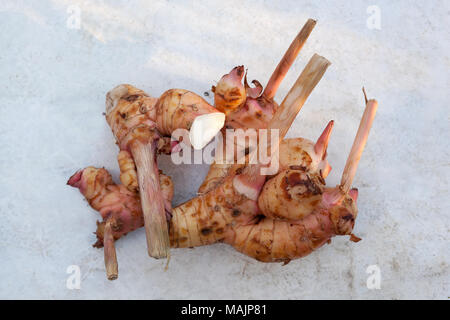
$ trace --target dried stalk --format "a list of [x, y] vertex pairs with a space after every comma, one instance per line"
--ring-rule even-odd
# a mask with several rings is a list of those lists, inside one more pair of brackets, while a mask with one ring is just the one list
[[[296, 81], [275, 113], [268, 125], [269, 129], [279, 129], [279, 140], [271, 143], [270, 147], [274, 149], [278, 149], [279, 144], [284, 138], [293, 122], [303, 106], [306, 100], [320, 80], [331, 63], [325, 58], [316, 54], [314, 54]], [[255, 168], [259, 169], [260, 165], [250, 166], [252, 174], [256, 174]], [[253, 152], [251, 156], [256, 157], [257, 153]], [[250, 163], [255, 163], [255, 161], [251, 161]]]
[[131, 151], [136, 165], [138, 178], [139, 190], [143, 212], [148, 252], [150, 256], [158, 259], [168, 257], [170, 252], [170, 245], [167, 220], [164, 205], [164, 201], [159, 182], [159, 172], [156, 163], [156, 147], [155, 143], [146, 143], [136, 140], [131, 144]]
[[340, 187], [342, 191], [346, 193], [350, 190], [358, 165], [360, 159], [363, 151], [365, 147], [372, 124], [378, 107], [378, 102], [375, 100], [368, 100], [356, 135], [349, 155], [347, 159], [346, 163], [341, 180]]
[[291, 66], [294, 62], [297, 56], [304, 45], [316, 24], [316, 21], [310, 18], [306, 23], [293, 41], [288, 49], [282, 59], [277, 66], [268, 82], [263, 94], [268, 100], [273, 99], [276, 93], [278, 88], [288, 71]]
[[112, 223], [110, 219], [108, 219], [105, 226], [104, 231], [104, 238], [103, 242], [104, 246], [104, 258], [107, 276], [108, 280], [114, 280], [118, 278], [118, 266], [116, 253], [113, 234], [112, 227]]

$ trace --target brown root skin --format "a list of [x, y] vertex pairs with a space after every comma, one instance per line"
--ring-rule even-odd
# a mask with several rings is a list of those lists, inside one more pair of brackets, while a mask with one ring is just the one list
[[[356, 203], [357, 189], [351, 189], [348, 194], [343, 193], [339, 187], [324, 189], [320, 202], [304, 219], [279, 220], [268, 217], [260, 218], [260, 212], [255, 202], [238, 193], [233, 186], [233, 175], [226, 177], [225, 182], [210, 192], [187, 202], [173, 209], [173, 217], [170, 221], [170, 234], [171, 246], [179, 248], [206, 245], [221, 241], [231, 245], [241, 252], [263, 262], [286, 262], [307, 255], [327, 242], [335, 235], [351, 235], [357, 213]], [[115, 239], [143, 225], [142, 213], [139, 203], [139, 197], [120, 185], [115, 185], [106, 170], [89, 167], [77, 173], [69, 180], [69, 184], [79, 188], [94, 209], [99, 210], [103, 218], [109, 218]], [[95, 246], [100, 248], [103, 244], [105, 221], [98, 224], [97, 235], [99, 239]], [[164, 198], [170, 198], [173, 194], [170, 178], [161, 182], [162, 190], [168, 190]], [[131, 212], [134, 219], [128, 220]], [[136, 224], [126, 225], [134, 220]], [[264, 196], [262, 192], [259, 201]]]
[[120, 180], [125, 187], [129, 190], [136, 193], [138, 192], [139, 188], [137, 176], [137, 171], [135, 163], [131, 155], [128, 151], [123, 150], [118, 153], [118, 160], [120, 171]]
[[[368, 136], [378, 105], [376, 101], [366, 99], [366, 106], [361, 121], [345, 166], [340, 185], [334, 188], [327, 188], [322, 192], [320, 201], [316, 208], [308, 215], [304, 216], [299, 220], [282, 221], [278, 220], [267, 221], [263, 219], [260, 227], [251, 227], [245, 226], [243, 231], [236, 231], [236, 237], [224, 240], [236, 247], [239, 251], [263, 261], [276, 261], [283, 258], [300, 257], [309, 253], [326, 242], [334, 235], [350, 235], [350, 240], [356, 242], [360, 239], [352, 235], [352, 232], [358, 212], [356, 204], [359, 190], [350, 187], [356, 172], [357, 166], [366, 143]], [[326, 129], [316, 145], [316, 149], [326, 150], [327, 138], [322, 138], [328, 135], [330, 129]], [[263, 230], [271, 230], [262, 226], [273, 226], [273, 242], [263, 240]], [[246, 242], [235, 241], [240, 232], [247, 233]], [[262, 192], [259, 199], [272, 196], [271, 192], [279, 192], [272, 188], [268, 193]], [[279, 173], [281, 179], [290, 179], [289, 172]], [[285, 209], [275, 208], [278, 214], [285, 214]], [[265, 205], [269, 204], [277, 199], [269, 199]], [[298, 201], [294, 206], [301, 207], [302, 203]], [[297, 177], [294, 181], [306, 181]], [[277, 256], [278, 247], [282, 248]], [[285, 240], [288, 234], [291, 239]], [[291, 244], [295, 243], [295, 251]], [[292, 217], [292, 211], [287, 216]], [[299, 224], [301, 229], [295, 229]], [[277, 244], [277, 235], [280, 240]], [[332, 127], [331, 122], [327, 128]], [[277, 233], [277, 226], [280, 231]]]
[[[330, 212], [330, 216], [335, 224], [335, 230], [336, 234], [349, 234], [353, 228], [354, 221], [357, 215], [356, 199], [358, 194], [356, 189], [352, 189], [347, 193], [343, 192], [339, 186], [335, 188], [326, 188], [323, 179], [316, 174], [312, 174], [301, 170], [295, 170], [290, 169], [279, 172], [274, 178], [267, 181], [264, 186], [258, 199], [258, 206], [261, 214], [269, 218], [281, 220], [298, 220], [303, 219], [317, 210], [326, 210]], [[346, 217], [346, 219], [340, 220], [341, 215]]]
[[[128, 152], [128, 154], [122, 154], [119, 160], [123, 169], [121, 176], [127, 187], [134, 191], [139, 187], [142, 208], [144, 217], [148, 254], [155, 258], [165, 258], [169, 256], [169, 249], [170, 243], [164, 209], [164, 200], [161, 196], [161, 187], [159, 183], [156, 155], [160, 145], [164, 145], [163, 137], [171, 134], [177, 129], [191, 130], [189, 136], [195, 148], [202, 148], [220, 129], [223, 125], [225, 117], [198, 95], [182, 89], [172, 89], [163, 93], [159, 99], [151, 98], [144, 92], [130, 85], [124, 84], [116, 87], [106, 95], [106, 119], [109, 124], [121, 150]], [[136, 164], [136, 170], [134, 170], [129, 160], [130, 154]]]
[[267, 128], [267, 125], [270, 120], [278, 107], [278, 105], [275, 101], [271, 100], [267, 100], [264, 96], [259, 96], [261, 97], [255, 98], [248, 97], [243, 107], [234, 112], [227, 117], [226, 125], [229, 128], [239, 129], [238, 128], [246, 129], [250, 128], [255, 129], [263, 129]]
[[[302, 257], [329, 240], [335, 234], [333, 226], [341, 222], [340, 214], [344, 210], [337, 210], [337, 214], [329, 214], [341, 203], [334, 203], [329, 207], [323, 207], [319, 203], [317, 208], [303, 219], [292, 221], [281, 221], [260, 217], [258, 208], [250, 209], [244, 217], [244, 221], [232, 221], [227, 226], [226, 219], [239, 197], [245, 200], [245, 204], [254, 204], [258, 197], [265, 179], [259, 172], [261, 165], [249, 165], [239, 174], [235, 176], [227, 176], [220, 185], [211, 191], [181, 206], [179, 215], [176, 207], [174, 211], [172, 222], [173, 231], [171, 235], [172, 245], [189, 242], [186, 246], [194, 246], [198, 244], [206, 244], [222, 240], [214, 232], [212, 226], [216, 225], [222, 230], [223, 222], [227, 228], [223, 240], [233, 246], [238, 250], [261, 261], [282, 261], [286, 262], [293, 258]], [[309, 95], [327, 69], [329, 63], [325, 58], [314, 55], [268, 124], [268, 128], [280, 130], [280, 141], [284, 138], [287, 131]], [[210, 225], [208, 217], [213, 214], [204, 211], [204, 201], [211, 194], [212, 200], [208, 208], [214, 207], [217, 199], [223, 199], [228, 206], [222, 216], [224, 221], [214, 221]], [[302, 243], [291, 242], [297, 238], [302, 239]], [[223, 197], [223, 191], [228, 191], [230, 195]], [[210, 239], [202, 239], [201, 233], [206, 237], [212, 236]], [[345, 220], [350, 216], [345, 211]], [[204, 223], [206, 217], [206, 227], [198, 223]], [[221, 190], [219, 195], [214, 194], [217, 190]], [[186, 212], [185, 208], [194, 208]], [[259, 227], [262, 222], [265, 228]], [[323, 153], [319, 156], [323, 160]], [[266, 231], [262, 237], [262, 230]], [[221, 208], [217, 207], [219, 214]], [[299, 228], [294, 229], [297, 224]], [[234, 165], [233, 169], [239, 166]]]
[[[120, 172], [120, 180], [123, 185], [129, 190], [137, 193], [139, 190], [137, 175], [137, 169], [133, 158], [130, 152], [123, 150], [118, 153], [118, 161]], [[169, 145], [173, 145], [170, 139], [159, 140], [165, 143], [161, 147], [164, 152], [170, 153], [174, 148]], [[160, 179], [166, 181], [167, 176], [164, 176]]]
[[[325, 189], [320, 203], [311, 213], [302, 219], [286, 220], [278, 220], [262, 216], [255, 202], [238, 193], [233, 186], [233, 176], [226, 176], [225, 182], [207, 194], [195, 198], [173, 209], [170, 224], [170, 238], [172, 247], [182, 248], [206, 245], [221, 241], [231, 245], [241, 252], [261, 261], [268, 262], [285, 262], [305, 256], [328, 241], [333, 235], [350, 235], [357, 215], [356, 200], [357, 192], [342, 193], [339, 188]], [[77, 173], [69, 180], [69, 184], [80, 189], [94, 209], [99, 210], [104, 219], [109, 219], [115, 240], [127, 233], [143, 225], [142, 212], [137, 194], [131, 192], [121, 185], [115, 185], [106, 170], [89, 167]], [[95, 245], [100, 248], [103, 244], [105, 221], [98, 224], [97, 235], [99, 239]], [[165, 197], [171, 198], [173, 189], [163, 187], [171, 185], [170, 180], [160, 182], [164, 190], [169, 190]]]
[[[326, 168], [330, 168], [327, 160], [316, 153], [314, 148], [315, 146], [314, 142], [301, 138], [289, 138], [282, 141], [279, 148], [279, 172], [289, 168], [302, 170], [314, 174], [319, 174], [324, 180], [329, 173], [329, 169], [325, 170]], [[210, 167], [209, 171], [198, 191], [199, 195], [205, 193], [211, 190], [221, 183], [227, 175], [229, 170], [233, 167], [233, 164], [221, 164], [213, 162]]]
[[[286, 153], [281, 152], [280, 163], [287, 163], [280, 166], [280, 171], [263, 185], [266, 176], [252, 174], [258, 166], [248, 165], [218, 168], [214, 174], [214, 187], [204, 194], [188, 201], [173, 209], [170, 224], [170, 242], [172, 247], [191, 247], [210, 244], [220, 241], [230, 244], [239, 251], [263, 262], [288, 262], [292, 259], [303, 257], [328, 242], [334, 235], [351, 235], [357, 214], [357, 190], [349, 190], [363, 146], [362, 141], [368, 137], [360, 135], [347, 169], [342, 185], [335, 188], [325, 188], [323, 180], [331, 169], [325, 159], [331, 123], [316, 144], [300, 139], [288, 146]], [[176, 127], [190, 128], [192, 124], [191, 117], [203, 103], [193, 94], [179, 89], [169, 90], [158, 100], [149, 97], [139, 90], [125, 85], [115, 89], [107, 96], [107, 118], [122, 150], [128, 150], [133, 143], [151, 140], [153, 146]], [[272, 99], [281, 80], [312, 29], [315, 21], [309, 21], [298, 43], [290, 48], [274, 74], [267, 94], [259, 95], [262, 89], [257, 82], [254, 89], [244, 85], [245, 94], [244, 99], [234, 101], [235, 105], [228, 105], [226, 110], [228, 126], [279, 129], [283, 138], [305, 101], [324, 73], [329, 64], [324, 58], [314, 55], [279, 108]], [[110, 233], [119, 232], [119, 237], [127, 230], [144, 221], [139, 198], [133, 183], [135, 168], [130, 164], [129, 154], [122, 154], [121, 172], [127, 186], [114, 184], [109, 174], [103, 169], [88, 168], [72, 176], [68, 183], [80, 189], [94, 209], [99, 210], [108, 225], [100, 223], [97, 231], [112, 244]], [[218, 98], [226, 98], [225, 91], [242, 86], [241, 78], [233, 76], [230, 82], [232, 86], [214, 90]], [[237, 97], [243, 97], [241, 89]], [[121, 110], [113, 116], [114, 110]]]
[[291, 260], [304, 257], [330, 240], [334, 234], [331, 222], [327, 214], [323, 214], [319, 213], [312, 214], [301, 220], [295, 221], [284, 221], [267, 218], [263, 218], [257, 223], [250, 225], [236, 225], [228, 235], [224, 242], [229, 244], [242, 253], [254, 258], [262, 262], [282, 262], [287, 263]]
[[226, 235], [235, 223], [241, 223], [246, 224], [253, 220], [258, 213], [256, 201], [250, 200], [243, 195], [237, 192], [233, 186], [233, 176], [228, 176], [223, 183], [212, 191], [192, 199], [173, 209], [173, 217], [171, 221], [170, 228], [171, 245], [174, 247], [192, 247], [210, 244], [223, 240]]
[[[119, 185], [115, 184], [107, 170], [102, 168], [88, 167], [77, 172], [69, 179], [68, 184], [79, 189], [93, 209], [97, 210], [101, 214], [103, 221], [97, 223], [97, 230], [96, 232], [98, 240], [93, 246], [98, 247], [103, 247], [104, 229], [106, 220], [110, 219], [114, 239], [117, 240], [127, 233], [139, 228], [144, 224], [139, 194], [129, 190], [123, 185]], [[165, 206], [166, 212], [171, 212], [171, 202], [173, 195], [173, 185], [170, 177], [160, 174], [160, 182], [162, 194], [165, 201]]]
[[356, 192], [356, 196], [350, 192], [346, 193], [341, 190], [340, 186], [333, 188], [327, 188], [322, 196], [322, 200], [317, 210], [326, 211], [329, 215], [334, 227], [334, 233], [337, 235], [351, 235], [358, 212], [356, 204], [357, 196]]
[[241, 106], [245, 102], [246, 96], [246, 90], [242, 82], [244, 74], [244, 66], [237, 66], [231, 70], [231, 72], [223, 76], [219, 81], [216, 86], [211, 87], [214, 93], [214, 97], [215, 105], [216, 109], [226, 114], [227, 115], [231, 113]]
[[[316, 207], [311, 209], [311, 213], [299, 219], [281, 221], [262, 216], [256, 201], [262, 186], [258, 178], [250, 175], [246, 167], [243, 171], [238, 169], [228, 174], [216, 188], [173, 209], [173, 216], [170, 222], [170, 235], [171, 245], [175, 247], [189, 247], [210, 244], [219, 241], [223, 241], [231, 245], [241, 252], [262, 261], [269, 262], [286, 262], [296, 258], [303, 257], [330, 240], [333, 235], [351, 234], [357, 214], [355, 192], [345, 192], [339, 187], [330, 189], [322, 188], [320, 200]], [[314, 56], [280, 107], [279, 111], [274, 116], [275, 121], [269, 122], [269, 127], [282, 129], [281, 139], [287, 130], [309, 94], [325, 71], [329, 63], [321, 57]], [[83, 174], [77, 174], [69, 180], [69, 184], [79, 187], [92, 197], [97, 197], [96, 192], [102, 194], [98, 189], [106, 189], [111, 179], [104, 179], [107, 183], [96, 182], [91, 186], [83, 185]], [[288, 179], [292, 173], [297, 173], [298, 177], [292, 180], [304, 182], [309, 178], [308, 173], [299, 166], [287, 169], [279, 174], [286, 174]], [[247, 197], [248, 192], [240, 192], [238, 187], [243, 185], [253, 190], [256, 196]], [[320, 181], [313, 184], [319, 189]], [[241, 185], [235, 183], [245, 178]], [[323, 159], [323, 151], [319, 157]], [[115, 192], [112, 196], [119, 197]], [[302, 85], [304, 81], [308, 86]], [[314, 72], [307, 71], [318, 69]], [[123, 187], [126, 192], [131, 192]], [[97, 209], [102, 211], [103, 207]]]
[[351, 241], [358, 241], [359, 238], [352, 236], [352, 232], [357, 214], [356, 199], [358, 191], [344, 193], [338, 187], [325, 189], [318, 205], [307, 215], [300, 219], [280, 220], [265, 217], [253, 223], [238, 223], [230, 228], [223, 242], [230, 244], [239, 251], [262, 262], [282, 262], [287, 263], [291, 260], [303, 257], [330, 241], [333, 236], [340, 235], [350, 235]]
[[275, 219], [299, 220], [305, 217], [311, 213], [317, 207], [321, 200], [321, 196], [324, 190], [325, 184], [323, 179], [316, 174], [309, 174], [303, 170], [293, 169], [288, 169], [282, 171], [273, 178], [267, 181], [264, 186], [258, 199], [258, 205], [261, 212], [264, 216]]
[[246, 75], [244, 85], [242, 81], [244, 74], [244, 67], [240, 66], [235, 68], [229, 73], [222, 77], [217, 86], [213, 87], [214, 97], [214, 105], [216, 109], [226, 114], [226, 119], [225, 124], [227, 128], [242, 129], [252, 128], [257, 129], [267, 128], [268, 123], [279, 105], [272, 99], [268, 99], [263, 95], [261, 95], [262, 85], [256, 80], [251, 81], [256, 87], [250, 87], [247, 82]]
[[215, 108], [207, 103], [203, 98], [192, 92], [181, 89], [172, 89], [163, 93], [156, 104], [156, 120], [158, 129], [161, 134], [165, 136], [170, 135], [175, 129], [183, 129], [190, 130], [195, 119], [199, 116], [212, 113], [218, 113], [219, 111]]
[[[229, 169], [233, 168], [233, 164], [225, 164], [227, 163], [220, 164], [215, 162], [210, 165], [209, 170], [205, 179], [200, 187], [199, 186], [198, 193], [199, 195], [204, 194], [216, 188], [225, 178], [229, 173]], [[234, 174], [231, 171], [230, 174]]]
[[[283, 101], [280, 107], [272, 100], [268, 100], [263, 95], [256, 99], [248, 98], [244, 108], [237, 109], [237, 111], [227, 115], [226, 121], [227, 125], [236, 129], [245, 129], [250, 127], [254, 129], [258, 129], [267, 128], [280, 130], [280, 139], [283, 139], [295, 117], [301, 109], [307, 98], [323, 75], [330, 64], [328, 60], [316, 54], [310, 60], [305, 68]], [[301, 149], [304, 149], [311, 159], [311, 169], [308, 164], [303, 165], [305, 171], [319, 170], [320, 175], [324, 180], [332, 169], [326, 160], [326, 151], [331, 132], [334, 123], [332, 120], [327, 126], [324, 131], [315, 144], [307, 144], [299, 148], [297, 153], [302, 154]], [[216, 168], [217, 163], [213, 163], [211, 168], [204, 182], [200, 187], [199, 194], [206, 192], [215, 186], [220, 182], [220, 175], [225, 173], [232, 165], [220, 165]], [[261, 100], [265, 103], [261, 104], [269, 110], [263, 117], [261, 111], [257, 117], [254, 111], [260, 107]], [[279, 151], [280, 157], [284, 154], [294, 154], [297, 152], [288, 150], [286, 153]]]
[[[249, 223], [257, 214], [257, 203], [248, 199], [234, 190], [232, 184], [232, 177], [228, 177], [222, 186], [203, 196], [195, 198], [173, 209], [171, 223], [171, 242], [173, 247], [190, 247], [204, 245], [223, 240], [231, 225], [238, 223]], [[99, 211], [103, 218], [103, 222], [98, 222], [96, 234], [98, 239], [94, 247], [103, 247], [104, 232], [106, 221], [110, 223], [114, 240], [118, 239], [127, 233], [143, 226], [143, 216], [138, 193], [129, 191], [125, 186], [115, 184], [107, 170], [102, 168], [88, 167], [77, 172], [69, 179], [68, 184], [79, 189], [86, 198], [93, 209]], [[173, 184], [169, 177], [160, 174], [160, 180], [161, 190], [170, 210], [170, 202], [173, 196]]]
[[[156, 129], [156, 123], [154, 119], [156, 118], [156, 110], [155, 106], [158, 99], [149, 96], [144, 92], [130, 85], [125, 84], [116, 87], [107, 94], [106, 99], [106, 119], [114, 134], [121, 150], [129, 150], [129, 143], [135, 139], [146, 139], [147, 130], [143, 132], [145, 128], [152, 129]], [[138, 133], [136, 129], [141, 128]]]
[[123, 84], [116, 87], [107, 94], [106, 101], [106, 119], [114, 134], [121, 150], [129, 150], [131, 142], [137, 139], [144, 142], [156, 135], [156, 139], [162, 136], [169, 136], [175, 129], [184, 129], [189, 130], [195, 118], [202, 115], [214, 113], [218, 113], [217, 109], [208, 104], [203, 98], [189, 91], [181, 89], [172, 89], [165, 92], [157, 99], [149, 96], [143, 91], [127, 84]]

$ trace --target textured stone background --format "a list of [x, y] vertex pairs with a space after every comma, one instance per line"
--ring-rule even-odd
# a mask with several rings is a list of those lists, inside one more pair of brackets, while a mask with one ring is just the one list
[[[0, 178], [0, 298], [267, 298], [271, 299], [326, 298], [434, 298], [447, 299], [449, 295], [449, 110], [449, 1], [204, 1], [24, 1], [2, 0], [0, 6]], [[95, 223], [99, 216], [90, 208], [77, 191], [64, 184], [74, 171], [87, 165], [104, 166], [117, 177], [116, 146], [102, 115], [105, 93], [118, 83], [129, 82], [155, 96], [170, 88], [183, 88], [203, 93], [235, 65], [244, 64], [249, 70], [249, 77], [265, 82], [295, 35], [309, 17], [317, 18], [318, 24], [278, 93], [278, 101], [282, 98], [315, 51], [333, 63], [299, 115], [288, 135], [315, 139], [331, 118], [336, 122], [329, 149], [329, 160], [334, 168], [327, 183], [334, 186], [338, 181], [364, 106], [361, 87], [365, 86], [370, 96], [379, 99], [380, 107], [354, 183], [360, 189], [359, 214], [354, 232], [364, 240], [356, 244], [342, 237], [307, 257], [287, 265], [259, 263], [244, 256], [224, 244], [189, 250], [174, 250], [168, 271], [163, 271], [165, 262], [147, 258], [144, 231], [140, 230], [117, 242], [120, 276], [114, 283], [105, 279], [102, 251], [93, 248]], [[180, 203], [192, 197], [206, 172], [206, 165], [176, 167], [161, 158], [163, 168], [174, 176], [176, 187], [175, 203]], [[80, 291], [66, 289], [68, 265], [80, 265], [82, 278]], [[380, 290], [368, 290], [366, 267], [379, 265], [382, 277]], [[381, 11], [381, 30], [370, 30], [366, 25], [369, 5], [377, 5]], [[81, 29], [71, 29], [66, 26], [71, 4], [81, 8]]]

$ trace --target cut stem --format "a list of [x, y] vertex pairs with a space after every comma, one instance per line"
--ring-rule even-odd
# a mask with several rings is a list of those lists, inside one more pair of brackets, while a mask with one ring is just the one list
[[316, 24], [316, 21], [310, 18], [306, 23], [293, 41], [283, 57], [277, 66], [268, 82], [263, 94], [267, 99], [273, 99], [281, 82], [294, 62], [299, 53], [312, 31]]
[[290, 127], [309, 96], [324, 74], [331, 63], [325, 58], [317, 54], [314, 54], [300, 75], [295, 83], [286, 96], [278, 109], [269, 123], [268, 128], [271, 129], [280, 129], [280, 141], [284, 138]]
[[375, 100], [368, 100], [356, 135], [349, 155], [344, 169], [340, 185], [342, 191], [346, 193], [350, 190], [358, 165], [361, 156], [367, 141], [368, 136], [376, 113], [378, 106], [378, 102]]
[[110, 218], [106, 222], [104, 230], [104, 237], [103, 241], [104, 247], [104, 256], [106, 271], [107, 276], [108, 280], [114, 280], [118, 278], [118, 266], [116, 253], [113, 234]]
[[143, 212], [147, 243], [148, 253], [151, 257], [158, 258], [165, 258], [169, 256], [170, 245], [168, 229], [164, 205], [164, 201], [159, 182], [159, 172], [156, 163], [156, 145], [152, 142], [145, 144], [136, 139], [131, 146], [131, 151], [136, 164], [138, 179], [141, 202]]

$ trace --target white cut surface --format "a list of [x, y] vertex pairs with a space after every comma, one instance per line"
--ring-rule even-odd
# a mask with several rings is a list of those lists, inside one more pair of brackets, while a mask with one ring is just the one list
[[225, 121], [225, 114], [220, 112], [216, 112], [208, 114], [201, 115], [196, 117], [193, 122], [189, 134], [189, 138], [193, 148], [197, 150], [203, 149], [220, 131], [224, 125]]
[[[416, 299], [420, 298], [447, 299], [449, 295], [450, 153], [449, 136], [450, 2], [445, 0], [311, 1], [296, 0], [274, 1], [153, 1], [48, 0], [36, 1], [2, 0], [0, 4], [0, 219], [0, 298], [85, 299], [117, 298], [150, 299], [306, 299], [333, 298]], [[316, 140], [329, 120], [336, 120], [328, 150], [328, 158], [333, 169], [327, 181], [331, 187], [338, 183], [364, 108], [362, 85], [366, 88], [369, 98], [378, 98], [379, 108], [353, 184], [359, 189], [359, 212], [354, 233], [363, 239], [357, 244], [341, 236], [307, 257], [287, 264], [263, 264], [247, 257], [224, 244], [198, 248], [173, 250], [168, 271], [164, 271], [165, 261], [150, 259], [147, 254], [144, 229], [136, 231], [116, 243], [120, 278], [112, 282], [106, 279], [102, 251], [92, 247], [98, 213], [91, 209], [78, 191], [66, 185], [68, 178], [78, 169], [91, 165], [108, 169], [118, 182], [117, 147], [104, 117], [106, 92], [122, 83], [129, 83], [156, 97], [172, 87], [195, 91], [212, 104], [211, 86], [235, 66], [244, 65], [248, 70], [248, 80], [256, 79], [265, 84], [290, 43], [308, 18], [318, 19], [317, 25], [276, 95], [276, 100], [280, 102], [312, 55], [317, 52], [333, 63], [304, 106], [287, 136]], [[192, 198], [207, 172], [208, 165], [174, 165], [168, 156], [160, 158], [160, 167], [175, 180], [175, 205]], [[377, 264], [381, 273], [381, 289], [367, 288], [368, 268]], [[70, 289], [71, 275], [66, 272], [71, 265], [80, 266], [81, 289]], [[369, 28], [376, 17], [379, 11], [380, 29]]]

